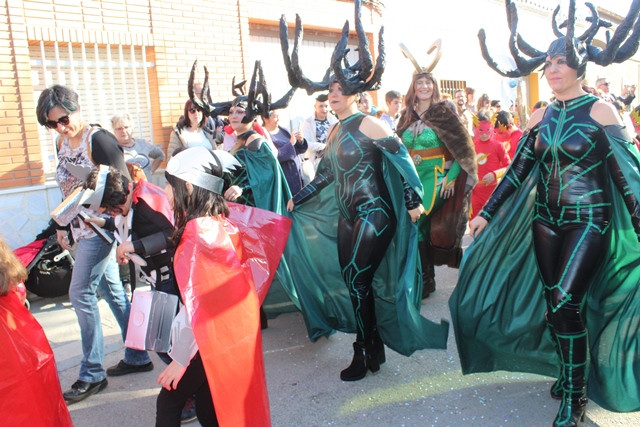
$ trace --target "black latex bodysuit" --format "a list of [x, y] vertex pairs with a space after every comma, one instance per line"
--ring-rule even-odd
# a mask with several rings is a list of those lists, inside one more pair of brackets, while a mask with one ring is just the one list
[[[319, 167], [314, 180], [293, 197], [294, 204], [299, 204], [312, 197], [331, 182], [335, 182], [335, 192], [340, 215], [338, 226], [338, 254], [343, 277], [349, 289], [356, 318], [358, 340], [367, 339], [375, 328], [375, 316], [373, 306], [372, 282], [375, 273], [382, 260], [395, 232], [396, 219], [388, 190], [383, 177], [382, 154], [376, 145], [401, 145], [399, 139], [391, 137], [375, 141], [363, 134], [359, 129], [361, 122], [365, 116], [359, 112], [341, 121], [335, 137], [327, 145], [327, 151]], [[405, 184], [405, 204], [408, 210], [420, 205], [420, 198]]]
[[[558, 347], [562, 369], [558, 388], [575, 402], [577, 397], [584, 395], [584, 369], [586, 364], [587, 342], [585, 326], [580, 311], [583, 300], [593, 277], [606, 253], [609, 243], [609, 231], [612, 208], [612, 196], [609, 192], [608, 179], [612, 180], [637, 225], [638, 204], [628, 188], [603, 128], [590, 117], [591, 106], [599, 99], [590, 94], [567, 101], [556, 101], [547, 108], [541, 121], [524, 139], [512, 165], [486, 205], [480, 215], [489, 220], [514, 189], [522, 183], [537, 162], [539, 167], [532, 231], [538, 269], [545, 286], [544, 292], [547, 303], [547, 322]], [[620, 127], [609, 126], [607, 131], [620, 133]]]

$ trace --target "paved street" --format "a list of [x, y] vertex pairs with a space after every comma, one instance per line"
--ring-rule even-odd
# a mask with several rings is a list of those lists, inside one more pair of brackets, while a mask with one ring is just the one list
[[[535, 375], [502, 372], [498, 373], [461, 376], [452, 329], [447, 350], [426, 350], [417, 352], [408, 358], [387, 349], [387, 361], [378, 373], [355, 383], [344, 383], [339, 378], [339, 372], [351, 362], [353, 336], [340, 333], [314, 343], [308, 340], [300, 313], [290, 313], [271, 320], [268, 329], [263, 332], [264, 349], [273, 426], [286, 426], [550, 426], [559, 404], [550, 398], [548, 392], [552, 379]], [[103, 392], [70, 407], [73, 420], [77, 427], [117, 427], [153, 425], [155, 417], [155, 401], [159, 388], [154, 382], [164, 365], [154, 354], [155, 371], [109, 379], [109, 385]], [[74, 313], [66, 297], [52, 299], [32, 299], [32, 311], [43, 326], [55, 351], [63, 390], [75, 381], [81, 354], [78, 328]], [[436, 271], [438, 290], [422, 304], [422, 314], [432, 319], [450, 319], [447, 302], [456, 282], [457, 270], [440, 267]], [[608, 412], [589, 402], [586, 426], [625, 426], [640, 425], [640, 413], [620, 414]], [[100, 302], [104, 328], [107, 366], [114, 364], [122, 357], [122, 346], [116, 324], [105, 302]]]

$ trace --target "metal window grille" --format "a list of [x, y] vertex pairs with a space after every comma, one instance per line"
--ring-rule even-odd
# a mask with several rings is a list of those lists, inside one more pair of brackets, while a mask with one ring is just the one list
[[464, 90], [466, 87], [466, 81], [452, 80], [440, 80], [440, 92], [449, 94], [453, 97], [456, 90]]
[[[85, 43], [41, 42], [29, 45], [34, 97], [36, 101], [44, 89], [54, 84], [62, 84], [73, 88], [78, 94], [83, 120], [99, 124], [104, 128], [112, 131], [110, 118], [117, 112], [128, 112], [134, 120], [134, 138], [142, 138], [154, 144], [149, 85], [149, 71], [156, 65], [146, 60], [146, 46], [102, 45]], [[55, 142], [57, 133], [39, 125], [39, 136], [42, 153], [43, 167], [47, 178], [54, 177], [57, 161]]]

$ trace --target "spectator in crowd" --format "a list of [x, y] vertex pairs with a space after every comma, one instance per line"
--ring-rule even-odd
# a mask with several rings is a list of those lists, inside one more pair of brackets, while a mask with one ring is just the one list
[[514, 122], [513, 117], [509, 111], [499, 111], [495, 116], [494, 126], [495, 128], [495, 139], [502, 143], [510, 159], [514, 158], [517, 149], [518, 143], [523, 134], [522, 130], [517, 127]]
[[488, 95], [489, 94], [483, 93], [480, 97], [477, 102], [476, 109], [476, 111], [479, 111], [483, 109], [490, 110], [491, 104], [491, 100]]
[[302, 180], [300, 155], [306, 152], [308, 147], [307, 141], [303, 137], [301, 131], [296, 131], [293, 135], [286, 129], [279, 125], [279, 115], [278, 110], [271, 110], [268, 115], [262, 117], [264, 127], [270, 134], [273, 142], [278, 151], [277, 157], [292, 194], [297, 193], [302, 187]]
[[632, 103], [635, 98], [636, 85], [632, 84], [624, 84], [621, 94], [617, 99], [622, 102], [625, 106], [626, 110], [629, 111]]
[[[71, 239], [69, 235], [69, 227], [60, 227], [57, 231], [57, 241], [63, 249], [72, 250], [72, 240], [76, 242], [75, 260], [69, 292], [69, 298], [75, 310], [80, 328], [83, 356], [77, 381], [64, 394], [65, 400], [70, 404], [80, 401], [104, 389], [107, 385], [106, 375], [116, 376], [153, 370], [153, 365], [147, 352], [126, 348], [124, 358], [116, 365], [104, 370], [104, 350], [102, 330], [98, 305], [98, 294], [108, 303], [119, 325], [124, 341], [129, 319], [130, 303], [125, 294], [115, 256], [116, 249], [113, 242], [109, 243], [97, 234], [77, 216], [70, 224]], [[40, 124], [57, 132], [58, 164], [56, 171], [56, 179], [65, 198], [81, 184], [81, 180], [70, 172], [73, 166], [82, 166], [92, 168], [98, 165], [114, 166], [125, 176], [130, 178], [124, 159], [122, 149], [112, 134], [98, 127], [93, 126], [82, 120], [77, 93], [65, 86], [55, 85], [41, 92], [36, 109], [36, 114]], [[92, 205], [86, 212], [90, 214], [101, 215], [97, 212], [98, 206]]]
[[608, 102], [612, 103], [618, 98], [614, 94], [610, 92], [610, 88], [611, 82], [606, 78], [598, 78], [596, 82], [596, 87], [599, 92], [602, 99]]
[[502, 109], [501, 105], [500, 100], [492, 100], [490, 103], [490, 109], [492, 114], [494, 114], [501, 111]]
[[456, 112], [467, 132], [473, 137], [474, 133], [473, 118], [473, 113], [469, 111], [466, 107], [465, 90], [459, 89], [454, 92], [454, 101], [456, 105]]
[[202, 146], [211, 150], [216, 149], [216, 142], [214, 133], [206, 126], [206, 118], [201, 109], [196, 106], [191, 100], [186, 100], [184, 108], [184, 114], [171, 134], [167, 152], [169, 160], [177, 148], [188, 148], [198, 146]]
[[540, 100], [535, 103], [532, 109], [532, 113], [533, 113], [537, 110], [542, 108], [546, 108], [547, 107], [549, 103], [546, 101]]
[[385, 102], [387, 107], [387, 111], [381, 115], [380, 120], [389, 126], [393, 133], [396, 131], [397, 122], [400, 116], [400, 112], [402, 104], [402, 96], [400, 92], [394, 90], [388, 91], [385, 95]]
[[475, 114], [477, 113], [477, 106], [475, 103], [475, 89], [471, 87], [466, 87], [465, 90], [466, 101], [465, 102], [465, 108], [472, 113]]
[[306, 119], [303, 124], [302, 130], [304, 139], [308, 142], [308, 149], [304, 157], [312, 162], [316, 168], [324, 152], [325, 145], [328, 134], [329, 127], [338, 121], [333, 114], [329, 112], [329, 104], [327, 94], [319, 94], [315, 99], [314, 110], [314, 114]]
[[368, 92], [364, 92], [359, 95], [358, 104], [358, 109], [362, 112], [367, 115], [375, 115], [377, 112], [377, 108], [374, 104], [371, 96]]
[[125, 161], [135, 163], [143, 169], [147, 180], [151, 179], [152, 175], [162, 162], [165, 156], [162, 150], [159, 146], [155, 146], [143, 139], [137, 139], [133, 137], [134, 124], [130, 114], [123, 112], [117, 112], [111, 119], [112, 127], [117, 140], [124, 151]]

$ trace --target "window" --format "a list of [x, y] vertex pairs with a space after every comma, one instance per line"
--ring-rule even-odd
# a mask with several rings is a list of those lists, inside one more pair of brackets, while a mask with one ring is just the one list
[[[54, 84], [62, 84], [71, 87], [78, 93], [83, 120], [98, 124], [111, 131], [110, 119], [116, 111], [127, 111], [134, 119], [134, 137], [141, 138], [153, 143], [153, 134], [149, 85], [149, 72], [155, 65], [147, 60], [145, 46], [104, 45], [81, 43], [74, 44], [59, 42], [47, 43], [40, 41], [29, 45], [35, 103], [44, 89]], [[55, 131], [50, 131], [39, 125], [39, 132], [44, 172], [47, 178], [53, 177], [56, 165]]]

